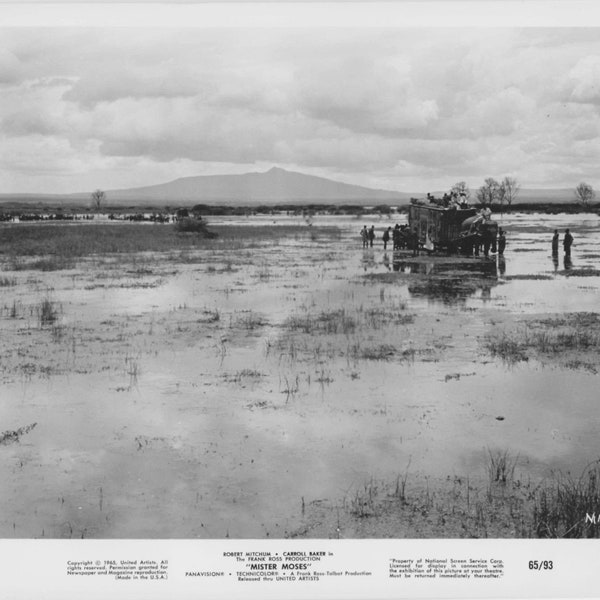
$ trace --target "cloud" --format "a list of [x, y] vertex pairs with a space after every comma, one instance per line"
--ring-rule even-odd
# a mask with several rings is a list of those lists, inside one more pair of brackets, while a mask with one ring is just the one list
[[5, 48], [0, 48], [0, 84], [11, 84], [19, 81], [20, 73], [20, 68], [21, 66], [18, 59], [13, 52]]
[[179, 73], [158, 66], [154, 69], [144, 69], [141, 73], [129, 68], [120, 69], [108, 64], [103, 64], [100, 68], [95, 69], [92, 74], [87, 74], [81, 78], [68, 90], [62, 95], [64, 100], [74, 102], [88, 109], [101, 102], [113, 102], [126, 98], [166, 98], [191, 97], [202, 94], [202, 84]]
[[[57, 164], [57, 181], [64, 182], [68, 172], [78, 181], [94, 171], [93, 186], [108, 187], [95, 177], [102, 172], [111, 178], [117, 168], [122, 179], [129, 171], [138, 186], [142, 177], [187, 168], [192, 174], [214, 168], [238, 171], [247, 165], [278, 163], [325, 174], [341, 173], [355, 183], [380, 181], [393, 188], [420, 181], [425, 190], [461, 179], [517, 173], [525, 181], [551, 174], [553, 182], [584, 174], [595, 163], [600, 129], [599, 118], [600, 42], [589, 32], [581, 37], [570, 31], [501, 29], [371, 30], [226, 30], [76, 29], [4, 30], [0, 52], [0, 85], [4, 85], [0, 114], [0, 133], [6, 155], [24, 151], [32, 174], [36, 154], [44, 170]], [[22, 169], [4, 158], [0, 168]], [[55, 147], [60, 164], [51, 159]]]
[[407, 60], [401, 57], [395, 61], [368, 59], [332, 59], [308, 66], [296, 73], [295, 84], [299, 110], [309, 117], [330, 122], [353, 131], [377, 133], [387, 137], [424, 127], [437, 118], [438, 112], [436, 100], [426, 97], [422, 97], [417, 94], [411, 82], [410, 66]]
[[600, 55], [588, 55], [579, 60], [569, 73], [570, 99], [576, 102], [600, 104]]
[[20, 137], [34, 135], [53, 135], [59, 133], [60, 129], [54, 122], [53, 118], [41, 112], [29, 109], [30, 110], [21, 110], [14, 112], [3, 118], [0, 124], [0, 129], [5, 135], [9, 136]]

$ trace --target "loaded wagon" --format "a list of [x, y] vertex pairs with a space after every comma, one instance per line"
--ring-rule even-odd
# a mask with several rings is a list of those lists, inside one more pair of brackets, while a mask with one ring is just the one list
[[460, 252], [470, 254], [480, 246], [488, 238], [494, 252], [498, 227], [497, 223], [489, 218], [484, 216], [474, 207], [463, 208], [455, 205], [450, 207], [413, 202], [409, 207], [408, 222], [411, 231], [417, 230], [420, 247], [433, 251], [445, 251], [449, 253], [455, 253]]

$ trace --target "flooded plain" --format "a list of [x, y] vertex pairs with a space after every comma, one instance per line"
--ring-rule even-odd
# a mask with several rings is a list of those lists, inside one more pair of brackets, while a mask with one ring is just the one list
[[[0, 269], [0, 457], [0, 533], [1, 537], [169, 538], [366, 537], [435, 535], [414, 521], [375, 523], [372, 494], [387, 498], [444, 494], [467, 481], [467, 495], [486, 489], [491, 456], [510, 456], [514, 482], [533, 487], [556, 472], [579, 473], [599, 455], [600, 410], [598, 396], [600, 218], [596, 215], [511, 215], [497, 217], [508, 236], [504, 258], [414, 257], [382, 250], [381, 232], [402, 219], [317, 216], [310, 228], [298, 217], [211, 218], [209, 224], [222, 233], [235, 224], [261, 227], [302, 226], [299, 235], [227, 243], [221, 238], [178, 259], [165, 252], [82, 258], [71, 270], [12, 270], [6, 261]], [[554, 260], [549, 249], [553, 230], [570, 227], [575, 239], [571, 260]], [[374, 249], [362, 249], [358, 234], [364, 223], [379, 230]], [[440, 527], [440, 537], [470, 534]], [[527, 534], [507, 529], [503, 536]]]

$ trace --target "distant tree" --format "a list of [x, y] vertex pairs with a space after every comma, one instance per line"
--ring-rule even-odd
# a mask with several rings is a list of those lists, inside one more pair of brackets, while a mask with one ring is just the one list
[[503, 181], [499, 185], [499, 186], [497, 191], [495, 200], [500, 206], [501, 214], [503, 211], [503, 207], [506, 197], [506, 195], [507, 191]]
[[98, 211], [99, 211], [101, 207], [105, 200], [106, 196], [105, 192], [99, 189], [98, 189], [91, 193], [92, 206]]
[[509, 208], [518, 195], [520, 189], [520, 185], [516, 178], [512, 177], [506, 176], [500, 185], [500, 202], [502, 205], [505, 201]]
[[386, 204], [382, 204], [380, 205], [375, 206], [375, 211], [380, 213], [382, 214], [389, 215], [391, 212], [391, 207]]
[[575, 189], [575, 193], [576, 201], [580, 203], [582, 206], [587, 207], [590, 203], [595, 197], [595, 193], [591, 185], [584, 182], [579, 183]]
[[456, 193], [459, 195], [464, 194], [466, 201], [471, 197], [471, 192], [465, 181], [460, 181], [453, 185], [450, 191], [452, 193]]
[[494, 202], [499, 200], [500, 189], [500, 185], [495, 179], [491, 178], [487, 178], [484, 182], [484, 186], [480, 187], [476, 194], [476, 197], [479, 203], [485, 206], [489, 206]]

